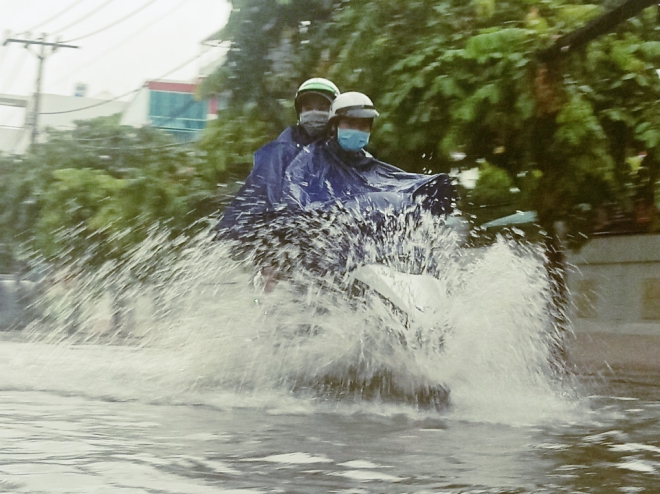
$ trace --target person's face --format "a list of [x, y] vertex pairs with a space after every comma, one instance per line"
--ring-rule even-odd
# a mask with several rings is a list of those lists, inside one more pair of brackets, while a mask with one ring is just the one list
[[300, 105], [301, 113], [311, 111], [320, 111], [329, 112], [330, 108], [330, 101], [322, 96], [318, 94], [313, 93], [309, 93], [302, 96]]
[[341, 117], [338, 126], [339, 129], [352, 129], [367, 132], [371, 132], [372, 119], [366, 118], [345, 117]]

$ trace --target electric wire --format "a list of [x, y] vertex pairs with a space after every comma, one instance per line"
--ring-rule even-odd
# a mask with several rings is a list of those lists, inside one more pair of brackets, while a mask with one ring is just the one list
[[82, 2], [84, 0], [76, 0], [64, 9], [56, 14], [34, 26], [28, 29], [27, 32], [31, 32], [44, 25], [45, 25], [61, 16]]
[[[39, 115], [46, 115], [63, 114], [76, 112], [91, 108], [97, 107], [130, 95], [139, 91], [144, 86], [140, 86], [139, 88], [135, 89], [111, 99], [100, 102], [95, 104], [80, 108], [69, 110], [54, 112], [43, 112]], [[162, 79], [191, 63], [199, 58], [204, 54], [202, 52], [187, 60], [178, 66], [170, 70], [166, 73], [158, 77], [157, 79]]]
[[110, 24], [104, 27], [92, 32], [85, 35], [70, 39], [66, 41], [66, 43], [80, 40], [100, 33], [117, 25], [143, 10], [151, 5], [158, 0], [148, 0], [147, 2], [137, 9], [131, 12], [125, 16]]
[[[155, 150], [188, 145], [192, 144], [189, 142], [175, 143], [159, 146], [115, 146], [111, 147], [105, 146], [92, 146], [84, 144], [80, 144], [80, 142], [85, 142], [111, 139], [114, 136], [105, 136], [107, 137], [89, 138], [74, 138], [73, 140], [83, 148], [101, 151], [128, 150]], [[171, 115], [163, 122], [160, 122], [157, 128], [161, 129], [169, 123], [184, 114], [193, 104], [198, 103], [193, 98], [182, 105]]]
[[113, 0], [108, 0], [94, 10], [88, 13], [76, 20], [54, 32], [53, 34], [57, 34], [70, 28], [76, 25], [92, 16], [109, 5]]
[[97, 56], [90, 62], [74, 70], [66, 75], [48, 86], [56, 86], [56, 85], [82, 70], [86, 69], [100, 60], [104, 57], [134, 38], [146, 32], [150, 28], [162, 20], [170, 15], [190, 0], [184, 0], [156, 19], [150, 22], [148, 26], [143, 27], [129, 36], [124, 38], [121, 42], [114, 45], [108, 50]]
[[98, 103], [84, 107], [79, 108], [75, 109], [55, 112], [40, 112], [39, 115], [46, 115], [63, 114], [72, 113], [104, 105], [111, 102], [118, 100], [122, 98], [138, 92], [142, 87], [132, 90], [108, 100], [104, 100]]
[[[9, 47], [2, 47], [0, 54], [0, 66], [1, 68], [6, 58], [9, 51]], [[8, 111], [7, 114], [0, 124], [0, 127], [9, 127], [6, 125], [14, 116], [12, 113]], [[2, 92], [3, 92], [10, 87], [16, 77], [15, 74], [8, 84], [6, 81], [4, 85], [3, 83]], [[20, 67], [22, 69], [22, 62]]]
[[[189, 109], [193, 104], [198, 102], [198, 100], [193, 99], [188, 101], [182, 105], [171, 115], [168, 118], [167, 116], [165, 121], [159, 123], [158, 128], [162, 128], [163, 127], [173, 120], [180, 117], [183, 113]], [[75, 138], [76, 141], [94, 141], [105, 140], [109, 137], [97, 137], [95, 138]], [[106, 149], [104, 148], [93, 148], [96, 149]], [[173, 130], [179, 130], [178, 128]]]

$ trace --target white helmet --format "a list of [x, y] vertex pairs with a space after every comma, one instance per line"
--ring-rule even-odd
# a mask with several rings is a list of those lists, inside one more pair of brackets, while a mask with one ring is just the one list
[[371, 99], [362, 93], [356, 92], [347, 92], [339, 95], [332, 103], [330, 111], [329, 120], [344, 116], [348, 117], [373, 119], [379, 115], [378, 111], [375, 108]]

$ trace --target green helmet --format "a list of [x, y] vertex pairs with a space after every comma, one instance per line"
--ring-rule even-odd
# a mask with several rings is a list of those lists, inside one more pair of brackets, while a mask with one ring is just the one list
[[324, 78], [311, 78], [301, 84], [296, 93], [295, 100], [295, 108], [297, 113], [300, 114], [301, 106], [299, 99], [301, 96], [307, 93], [316, 93], [326, 98], [331, 104], [339, 94], [340, 92], [336, 85], [331, 81]]

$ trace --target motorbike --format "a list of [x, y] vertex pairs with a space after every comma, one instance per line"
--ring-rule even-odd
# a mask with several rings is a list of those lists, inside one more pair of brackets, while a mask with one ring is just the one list
[[[318, 315], [328, 308], [330, 299], [337, 298], [356, 312], [379, 313], [368, 324], [372, 327], [356, 340], [355, 348], [319, 371], [290, 375], [289, 384], [291, 391], [326, 399], [385, 400], [438, 409], [449, 406], [450, 391], [445, 385], [413, 369], [415, 358], [434, 359], [442, 358], [445, 339], [451, 328], [442, 318], [448, 287], [442, 278], [443, 264], [457, 241], [457, 221], [433, 212], [427, 203], [414, 197], [389, 192], [368, 194], [349, 201], [307, 211], [298, 211], [293, 215], [283, 214], [260, 229], [249, 243], [253, 262], [259, 266], [266, 266], [278, 273], [279, 278], [297, 286], [300, 300], [310, 300], [303, 295], [311, 290], [322, 295], [313, 297], [312, 301], [325, 300], [310, 313]], [[313, 322], [296, 329], [296, 338], [316, 338], [332, 329]], [[377, 303], [381, 311], [368, 311]]]

